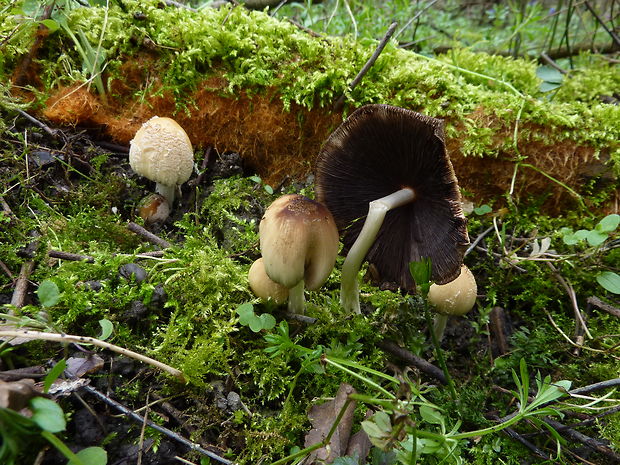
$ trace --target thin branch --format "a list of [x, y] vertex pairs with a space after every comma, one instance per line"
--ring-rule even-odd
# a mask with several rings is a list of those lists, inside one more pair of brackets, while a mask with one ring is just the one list
[[141, 226], [133, 222], [129, 222], [127, 229], [139, 235], [148, 241], [163, 248], [167, 248], [171, 247], [171, 243], [159, 237], [147, 230]]
[[[149, 420], [146, 420], [146, 424], [150, 427], [160, 432], [184, 445], [190, 449], [226, 465], [235, 465], [235, 463], [223, 458], [212, 452], [205, 449], [199, 445], [192, 442], [186, 439], [174, 432]], [[94, 395], [107, 404], [115, 408], [137, 423], [141, 423], [145, 421], [143, 417], [137, 414], [94, 388], [90, 386], [84, 386], [83, 389]]]
[[610, 463], [620, 463], [620, 456], [612, 450], [609, 446], [598, 440], [585, 435], [584, 434], [573, 429], [548, 417], [544, 417], [544, 421], [559, 432], [562, 435], [574, 441], [582, 443], [591, 449], [599, 453], [612, 460]]
[[379, 348], [399, 358], [409, 364], [414, 366], [423, 372], [431, 376], [439, 381], [443, 384], [447, 384], [447, 380], [442, 370], [429, 362], [403, 348], [391, 341], [384, 340], [377, 344]]
[[35, 264], [34, 260], [28, 260], [22, 264], [19, 276], [17, 279], [14, 291], [10, 303], [17, 308], [20, 308], [24, 306], [27, 293], [28, 292], [29, 278], [32, 273], [34, 269]]
[[591, 305], [604, 311], [612, 315], [620, 318], [620, 309], [617, 308], [603, 301], [597, 297], [593, 296], [588, 297], [586, 301], [588, 305]]
[[182, 372], [170, 366], [144, 355], [116, 345], [97, 339], [91, 337], [53, 333], [25, 330], [0, 330], [0, 338], [23, 338], [37, 340], [44, 340], [64, 343], [91, 344], [130, 357], [158, 368], [166, 372], [176, 378], [181, 382], [185, 383], [185, 379]]
[[[393, 22], [390, 26], [371, 57], [366, 63], [358, 74], [349, 85], [349, 91], [353, 91], [354, 89], [374, 64], [385, 47], [394, 33], [398, 24], [397, 22]], [[339, 98], [334, 105], [334, 111], [341, 111], [344, 105], [346, 95], [344, 92]]]
[[85, 261], [90, 263], [94, 263], [94, 258], [91, 256], [72, 253], [56, 250], [50, 250], [48, 253], [48, 257], [62, 259], [72, 261]]
[[569, 296], [574, 313], [577, 320], [577, 327], [576, 331], [577, 333], [580, 325], [582, 327], [589, 339], [593, 339], [593, 337], [589, 331], [585, 322], [585, 320], [582, 314], [577, 301], [576, 294], [572, 286], [558, 271], [551, 262], [546, 262], [548, 266], [552, 271], [555, 277], [565, 289]]
[[569, 391], [569, 395], [580, 395], [590, 393], [595, 391], [617, 386], [620, 386], [620, 378], [616, 378], [609, 380], [600, 382], [579, 388], [574, 389]]
[[494, 225], [492, 225], [484, 231], [477, 236], [477, 237], [470, 245], [466, 250], [464, 254], [464, 257], [468, 255], [480, 242], [480, 241], [494, 229]]
[[547, 64], [562, 74], [568, 74], [568, 72], [563, 68], [556, 63], [546, 52], [542, 52], [540, 56], [541, 59]]
[[584, 4], [591, 13], [599, 23], [610, 36], [617, 47], [620, 47], [620, 38], [613, 30], [609, 29], [605, 23], [591, 6], [588, 1], [584, 1]]

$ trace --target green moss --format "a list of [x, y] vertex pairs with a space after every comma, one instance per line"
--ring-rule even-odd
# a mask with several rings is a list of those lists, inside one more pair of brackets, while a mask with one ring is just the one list
[[[276, 88], [285, 110], [294, 102], [309, 108], [330, 108], [375, 49], [376, 41], [332, 37], [317, 39], [262, 12], [249, 12], [241, 8], [203, 9], [197, 12], [176, 8], [160, 8], [157, 2], [125, 1], [123, 10], [112, 4], [106, 18], [101, 8], [76, 8], [69, 13], [68, 23], [73, 32], [82, 31], [94, 48], [101, 41], [107, 72], [111, 78], [122, 78], [119, 70], [126, 57], [141, 53], [144, 42], [155, 43], [159, 62], [157, 80], [177, 97], [177, 106], [191, 111], [191, 102], [184, 101], [188, 92], [209, 76], [224, 76], [228, 83], [227, 91], [233, 96], [241, 90], [252, 94]], [[544, 139], [549, 143], [568, 140], [609, 152], [617, 168], [620, 157], [620, 107], [601, 103], [600, 96], [613, 94], [618, 86], [618, 77], [612, 66], [601, 61], [583, 59], [578, 62], [584, 67], [571, 73], [551, 100], [539, 91], [540, 80], [536, 75], [536, 66], [532, 61], [502, 57], [456, 49], [438, 58], [430, 58], [400, 49], [390, 42], [357, 89], [347, 93], [350, 102], [359, 105], [370, 103], [388, 103], [414, 109], [449, 120], [448, 135], [455, 137], [455, 128], [465, 123], [468, 137], [464, 151], [465, 155], [490, 156], [502, 151], [513, 153], [512, 129], [518, 118], [521, 128], [531, 122], [530, 133], [518, 134], [521, 143]], [[50, 89], [59, 81], [66, 83], [89, 76], [82, 75], [82, 63], [68, 37], [59, 29], [47, 39], [41, 63], [44, 69], [41, 75]], [[484, 119], [467, 120], [471, 113], [480, 109], [508, 130], [504, 139], [494, 139]], [[16, 52], [24, 49], [25, 22], [24, 33], [9, 42]], [[15, 22], [15, 18], [4, 12], [4, 18]]]

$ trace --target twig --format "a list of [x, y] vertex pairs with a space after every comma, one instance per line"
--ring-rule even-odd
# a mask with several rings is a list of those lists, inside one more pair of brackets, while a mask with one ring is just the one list
[[605, 23], [596, 12], [592, 7], [587, 0], [584, 3], [586, 7], [605, 30], [609, 34], [616, 46], [616, 47], [620, 47], [620, 38], [613, 30], [609, 29]]
[[463, 256], [467, 256], [480, 242], [480, 241], [494, 229], [494, 225], [492, 225], [477, 236], [477, 237], [470, 245], [466, 250]]
[[0, 333], [0, 338], [4, 338], [19, 337], [29, 339], [34, 339], [65, 343], [90, 344], [133, 358], [158, 368], [168, 373], [184, 383], [185, 379], [182, 372], [170, 366], [146, 356], [130, 350], [92, 337], [43, 332], [27, 330], [2, 330]]
[[14, 280], [14, 275], [4, 262], [0, 260], [0, 267], [11, 280]]
[[14, 291], [10, 302], [14, 307], [19, 308], [24, 306], [27, 293], [28, 290], [29, 278], [32, 273], [35, 264], [34, 260], [28, 260], [22, 264], [19, 276], [17, 279]]
[[310, 325], [316, 323], [316, 318], [311, 317], [304, 315], [294, 313], [290, 312], [286, 312], [285, 317], [289, 319], [298, 321]]
[[620, 456], [616, 453], [608, 446], [602, 442], [581, 433], [546, 416], [543, 420], [549, 425], [555, 429], [561, 434], [574, 441], [579, 442], [610, 459], [615, 463], [620, 463]]
[[141, 226], [133, 222], [129, 222], [127, 229], [139, 235], [144, 238], [148, 241], [163, 248], [168, 248], [172, 244], [165, 240], [160, 238], [154, 234], [150, 232]]
[[[550, 460], [551, 459], [548, 455], [518, 433], [510, 428], [505, 428], [501, 431], [511, 438], [519, 442], [534, 453], [536, 456], [546, 460]], [[492, 420], [497, 422], [501, 422], [501, 419], [496, 415], [486, 415], [489, 420]]]
[[192, 188], [198, 186], [202, 183], [206, 173], [211, 156], [213, 150], [213, 146], [209, 145], [205, 152], [204, 158], [202, 162], [199, 175], [193, 180], [188, 183]]
[[439, 0], [433, 0], [428, 4], [426, 5], [417, 13], [410, 19], [405, 24], [394, 36], [395, 39], [412, 23], [418, 19], [421, 15], [438, 1]]
[[[147, 419], [146, 424], [150, 427], [181, 443], [190, 449], [200, 453], [210, 458], [226, 465], [234, 465], [234, 463], [217, 455], [186, 439], [174, 432]], [[133, 420], [139, 423], [144, 422], [144, 418], [121, 404], [115, 401], [91, 386], [84, 386], [83, 389], [94, 395], [107, 404], [115, 408]]]
[[585, 322], [585, 320], [579, 308], [575, 292], [571, 284], [565, 278], [561, 276], [556, 268], [549, 262], [545, 262], [552, 271], [555, 277], [565, 289], [569, 296], [574, 313], [577, 320], [576, 325], [576, 333], [580, 332], [579, 331], [579, 324], [582, 327], [589, 339], [593, 339], [593, 337], [589, 331]]
[[[375, 51], [371, 57], [366, 63], [358, 74], [348, 86], [348, 91], [353, 91], [354, 89], [373, 65], [387, 44], [389, 40], [394, 33], [398, 24], [397, 22], [392, 22], [384, 36], [379, 43]], [[344, 105], [347, 94], [343, 93], [336, 102], [333, 107], [334, 111], [341, 111]]]
[[323, 36], [315, 31], [304, 26], [292, 19], [288, 18], [287, 17], [287, 21], [301, 30], [307, 33], [311, 36], [317, 38], [319, 38], [324, 37]]
[[588, 297], [586, 301], [588, 305], [591, 305], [604, 311], [612, 315], [620, 318], [620, 309], [617, 308], [603, 301], [597, 297], [593, 296]]
[[377, 344], [379, 348], [414, 366], [429, 375], [441, 382], [443, 384], [447, 384], [446, 378], [442, 370], [429, 362], [401, 347], [392, 341], [384, 340]]
[[83, 255], [55, 250], [50, 250], [48, 253], [48, 257], [62, 259], [72, 261], [85, 261], [91, 263], [95, 262], [93, 256]]
[[142, 459], [143, 453], [145, 432], [149, 413], [149, 403], [150, 389], [147, 393], [145, 410], [139, 438], [138, 450], [137, 465], [142, 465]]
[[596, 383], [586, 386], [579, 388], [574, 389], [569, 391], [569, 395], [573, 395], [580, 394], [578, 395], [586, 394], [591, 392], [616, 386], [620, 386], [620, 378], [615, 378], [617, 379], [613, 379]]
[[557, 64], [557, 63], [544, 52], [542, 52], [540, 56], [541, 59], [550, 66], [555, 69], [562, 74], [567, 74], [568, 72]]
[[52, 129], [37, 119], [33, 117], [21, 109], [17, 109], [17, 112], [25, 118], [46, 132], [52, 137], [55, 138], [59, 136], [60, 130]]

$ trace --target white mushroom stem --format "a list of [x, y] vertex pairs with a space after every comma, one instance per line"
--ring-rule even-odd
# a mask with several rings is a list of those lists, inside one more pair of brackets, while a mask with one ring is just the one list
[[437, 313], [434, 318], [433, 327], [433, 331], [438, 342], [442, 341], [446, 326], [450, 315]]
[[288, 307], [288, 311], [295, 314], [304, 314], [305, 306], [305, 302], [304, 289], [305, 287], [304, 280], [302, 280], [292, 288], [289, 288]]
[[369, 203], [369, 211], [361, 231], [348, 253], [342, 268], [341, 289], [341, 304], [346, 311], [360, 313], [359, 290], [357, 277], [361, 266], [369, 250], [374, 242], [388, 211], [409, 203], [415, 199], [415, 192], [410, 188], [404, 188], [385, 197], [373, 201]]
[[172, 208], [175, 197], [177, 186], [175, 185], [170, 186], [159, 183], [156, 183], [156, 189], [155, 187], [156, 192], [165, 197], [168, 202], [169, 206]]

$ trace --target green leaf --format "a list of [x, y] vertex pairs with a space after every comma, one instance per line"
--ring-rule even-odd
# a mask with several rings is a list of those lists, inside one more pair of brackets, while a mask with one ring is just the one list
[[109, 338], [113, 332], [114, 329], [113, 324], [110, 320], [104, 319], [102, 319], [98, 321], [102, 329], [101, 333], [98, 338], [98, 339], [103, 340], [105, 340]]
[[579, 240], [585, 240], [590, 232], [590, 230], [582, 229], [580, 229], [574, 233], [574, 236]]
[[273, 329], [274, 328], [276, 324], [276, 320], [271, 314], [265, 313], [260, 315], [259, 319], [261, 320], [262, 329], [269, 330]]
[[567, 245], [574, 245], [580, 242], [580, 238], [579, 240], [575, 235], [571, 233], [572, 234], [567, 234], [563, 236], [563, 242]]
[[270, 195], [274, 193], [274, 192], [273, 188], [269, 185], [265, 184], [264, 186], [264, 190]]
[[[107, 453], [104, 448], [98, 447], [89, 447], [84, 449], [83, 449], [76, 454], [79, 459], [84, 463], [90, 465], [106, 465], [108, 461]], [[74, 461], [70, 460], [66, 465], [75, 465]]]
[[43, 280], [39, 286], [36, 292], [40, 302], [42, 306], [47, 307], [51, 307], [57, 304], [60, 298], [60, 292], [58, 287], [53, 281], [47, 280]]
[[439, 425], [444, 425], [444, 419], [439, 411], [427, 405], [420, 405], [419, 411], [421, 416], [427, 423]]
[[595, 230], [602, 232], [611, 232], [615, 231], [620, 224], [620, 215], [616, 214], [610, 214], [605, 217], [596, 225]]
[[432, 266], [430, 258], [423, 258], [419, 261], [415, 262], [409, 262], [409, 269], [412, 276], [416, 284], [422, 288], [423, 292], [426, 291], [424, 294], [428, 293], [428, 288], [430, 285], [431, 276], [432, 272]]
[[252, 314], [248, 319], [248, 325], [250, 329], [254, 332], [259, 332], [262, 328], [262, 322], [259, 317], [255, 316], [257, 315]]
[[42, 24], [48, 28], [50, 33], [52, 33], [56, 31], [61, 27], [59, 25], [55, 20], [47, 18], [49, 19], [42, 20], [41, 23]]
[[556, 83], [546, 82], [547, 81], [540, 83], [539, 90], [544, 93], [549, 92], [556, 89], [560, 87], [561, 85], [560, 83]]
[[597, 282], [604, 288], [608, 291], [616, 294], [620, 294], [620, 275], [613, 272], [607, 271], [599, 273], [596, 277]]
[[485, 204], [484, 204], [474, 208], [473, 212], [477, 215], [483, 215], [491, 212], [493, 210], [492, 209], [489, 205]]
[[608, 237], [608, 233], [603, 233], [596, 230], [590, 230], [586, 237], [587, 242], [592, 246], [598, 246], [605, 242], [605, 241]]
[[261, 178], [259, 176], [255, 175], [254, 176], [250, 176], [249, 179], [256, 183], [261, 183]]
[[32, 420], [43, 430], [53, 433], [63, 431], [66, 427], [66, 423], [62, 409], [53, 401], [49, 399], [41, 397], [36, 397], [31, 399], [29, 404], [33, 413]]
[[239, 316], [239, 321], [241, 325], [248, 326], [251, 320], [257, 317], [254, 315], [253, 304], [247, 302], [242, 304], [237, 307], [236, 312]]
[[66, 367], [66, 360], [63, 359], [55, 365], [45, 377], [44, 380], [43, 392], [46, 393], [50, 390], [49, 389], [55, 380], [62, 374]]
[[561, 84], [564, 78], [562, 73], [556, 69], [550, 66], [539, 66], [536, 71], [536, 75], [542, 80], [548, 83]]

